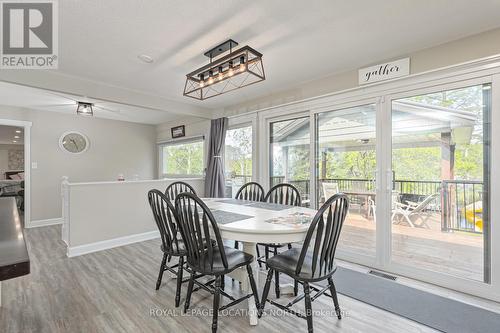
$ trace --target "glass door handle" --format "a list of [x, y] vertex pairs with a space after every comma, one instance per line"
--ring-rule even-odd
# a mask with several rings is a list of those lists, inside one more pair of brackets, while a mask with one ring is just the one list
[[393, 187], [393, 174], [392, 169], [388, 169], [387, 172], [387, 191], [392, 191]]

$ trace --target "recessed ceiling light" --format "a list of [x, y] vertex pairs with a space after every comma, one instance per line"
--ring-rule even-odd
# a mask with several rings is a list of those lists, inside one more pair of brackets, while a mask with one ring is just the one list
[[19, 136], [15, 135], [17, 136], [14, 136], [15, 139], [19, 139]]
[[14, 132], [18, 133], [21, 133], [21, 130], [17, 130]]
[[142, 61], [146, 63], [153, 63], [154, 61], [154, 59], [150, 56], [143, 54], [141, 55], [139, 55], [138, 58]]
[[17, 143], [17, 141], [15, 140], [13, 140], [13, 143]]

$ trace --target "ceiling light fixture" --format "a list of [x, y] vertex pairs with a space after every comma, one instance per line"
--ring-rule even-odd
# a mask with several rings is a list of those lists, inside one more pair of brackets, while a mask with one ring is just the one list
[[141, 55], [139, 55], [138, 58], [142, 61], [149, 64], [154, 62], [154, 59], [150, 56], [143, 54]]
[[205, 65], [186, 75], [186, 81], [183, 95], [197, 99], [203, 100], [223, 94], [233, 90], [237, 89], [265, 80], [265, 76], [261, 53], [248, 46], [244, 46], [234, 51], [233, 47], [239, 44], [233, 40], [229, 40], [204, 53], [210, 60], [209, 64]]
[[14, 139], [19, 139], [20, 137], [16, 135], [15, 137], [14, 135]]
[[17, 130], [14, 132], [18, 133], [21, 133], [21, 130]]
[[77, 107], [77, 113], [78, 115], [93, 116], [93, 103], [81, 102], [77, 102], [78, 106]]

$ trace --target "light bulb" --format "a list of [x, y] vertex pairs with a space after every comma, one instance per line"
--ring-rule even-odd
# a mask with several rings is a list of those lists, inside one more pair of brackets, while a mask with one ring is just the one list
[[211, 69], [209, 72], [209, 77], [208, 82], [209, 86], [211, 83], [212, 85], [214, 81], [213, 76], [213, 72]]
[[234, 72], [232, 68], [230, 68], [228, 72], [228, 76], [231, 76], [229, 77], [233, 76]]
[[218, 68], [218, 79], [220, 82], [223, 78], [223, 68], [224, 67], [220, 66]]
[[240, 57], [240, 62], [239, 69], [240, 71], [244, 71], [246, 66], [245, 61], [245, 57], [243, 56]]
[[204, 87], [205, 83], [204, 85], [204, 81], [200, 81], [199, 85], [200, 87]]

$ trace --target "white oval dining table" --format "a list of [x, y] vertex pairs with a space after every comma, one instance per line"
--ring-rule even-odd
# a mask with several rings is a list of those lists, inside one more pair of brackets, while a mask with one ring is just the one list
[[[214, 198], [201, 198], [217, 219], [218, 212], [228, 215], [237, 220], [233, 222], [217, 221], [223, 239], [238, 241], [243, 244], [243, 251], [253, 255], [255, 259], [252, 265], [257, 286], [259, 286], [259, 271], [257, 262], [256, 243], [291, 243], [304, 241], [310, 222], [317, 211], [308, 208], [260, 203], [245, 201], [238, 201], [234, 199]], [[244, 293], [252, 293], [245, 268], [241, 268], [232, 272], [229, 276], [241, 282]], [[258, 325], [257, 310], [253, 298], [248, 298], [248, 305], [250, 325]], [[240, 214], [239, 218], [232, 214]]]

